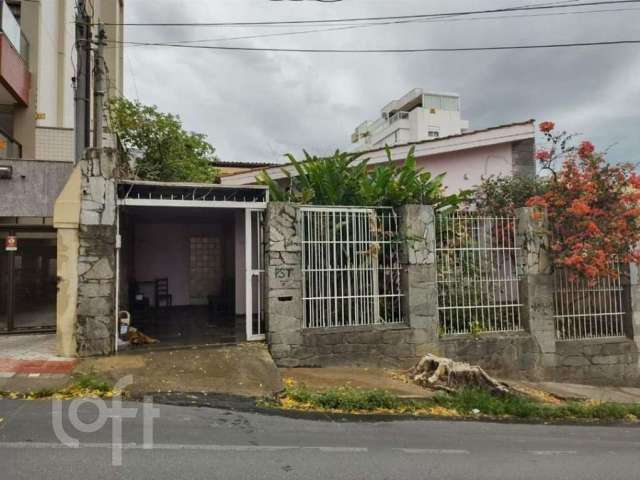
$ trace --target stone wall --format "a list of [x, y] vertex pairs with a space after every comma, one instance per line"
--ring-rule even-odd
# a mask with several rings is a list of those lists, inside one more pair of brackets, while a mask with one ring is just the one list
[[436, 330], [434, 320], [436, 313], [432, 300], [435, 294], [435, 260], [433, 243], [424, 239], [423, 234], [433, 222], [433, 212], [431, 207], [409, 206], [404, 209], [401, 231], [406, 230], [412, 240], [404, 245], [402, 256], [403, 269], [402, 278], [405, 294], [403, 305], [405, 320], [403, 324], [349, 327], [326, 329], [303, 329], [301, 253], [300, 235], [298, 231], [299, 209], [290, 204], [273, 202], [269, 204], [265, 221], [266, 243], [266, 306], [267, 338], [272, 356], [279, 366], [380, 365], [409, 366], [432, 345]]
[[497, 376], [507, 378], [519, 377], [528, 378], [533, 380], [542, 378], [542, 372], [540, 366], [540, 348], [534, 338], [527, 332], [515, 332], [511, 333], [454, 336], [439, 339], [437, 352], [446, 357], [462, 360], [474, 364], [479, 364]]
[[75, 336], [78, 356], [101, 355], [109, 354], [114, 351], [115, 331], [115, 277], [116, 205], [114, 172], [115, 168], [115, 152], [105, 148], [103, 151], [89, 150], [81, 163], [81, 203], [80, 212], [78, 266], [78, 285]]
[[586, 341], [556, 341], [554, 320], [552, 264], [547, 254], [548, 232], [546, 217], [533, 216], [531, 208], [518, 211], [517, 241], [522, 251], [519, 267], [523, 275], [520, 287], [524, 330], [520, 332], [439, 337], [438, 332], [434, 212], [429, 206], [408, 205], [400, 209], [400, 235], [404, 240], [401, 254], [404, 324], [314, 329], [303, 329], [302, 276], [300, 259], [301, 249], [298, 223], [299, 209], [290, 204], [272, 203], [267, 210], [266, 231], [266, 300], [267, 340], [275, 361], [282, 366], [410, 366], [422, 355], [429, 352], [481, 365], [499, 376], [626, 385], [639, 384], [638, 365], [638, 341], [640, 337], [640, 278], [636, 268], [631, 268], [629, 304], [628, 338], [590, 340]]
[[265, 218], [265, 289], [266, 293], [265, 306], [265, 317], [268, 340], [272, 356], [278, 365], [289, 366], [308, 365], [307, 359], [313, 357], [313, 352], [305, 353], [302, 347], [302, 314], [301, 247], [297, 229], [299, 211], [290, 204], [277, 202], [271, 202], [268, 207]]
[[595, 339], [558, 342], [556, 350], [557, 359], [554, 368], [547, 372], [545, 377], [557, 380], [579, 383], [584, 383], [610, 385], [638, 385], [638, 349], [633, 340], [626, 338], [613, 338], [611, 339]]

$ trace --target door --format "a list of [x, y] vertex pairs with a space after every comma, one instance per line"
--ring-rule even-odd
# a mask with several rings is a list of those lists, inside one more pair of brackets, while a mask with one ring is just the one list
[[263, 308], [264, 247], [263, 236], [263, 224], [264, 210], [245, 210], [245, 262], [246, 274], [245, 278], [246, 284], [246, 334], [247, 340], [264, 340], [265, 332]]
[[10, 331], [51, 330], [56, 328], [56, 305], [57, 283], [56, 258], [56, 232], [18, 232], [17, 237], [18, 243], [16, 251], [9, 252], [3, 251], [0, 256], [0, 330]]
[[0, 231], [0, 332], [7, 331], [13, 328], [9, 323], [10, 315], [10, 304], [13, 299], [13, 293], [11, 290], [13, 283], [10, 277], [13, 272], [12, 264], [14, 253], [6, 251], [4, 247], [5, 243], [5, 239], [10, 232]]

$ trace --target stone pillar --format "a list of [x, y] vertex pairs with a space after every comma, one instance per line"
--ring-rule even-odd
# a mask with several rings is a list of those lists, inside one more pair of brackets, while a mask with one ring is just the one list
[[81, 164], [81, 197], [79, 239], [77, 310], [75, 333], [78, 355], [82, 356], [111, 354], [114, 350], [115, 332], [115, 316], [116, 264], [115, 259], [116, 223], [116, 188], [115, 181], [116, 155], [110, 148], [100, 150], [88, 150]]
[[81, 183], [81, 167], [77, 165], [68, 179], [63, 190], [56, 200], [54, 208], [54, 226], [57, 232], [57, 305], [56, 309], [57, 325], [56, 331], [57, 343], [57, 354], [61, 356], [72, 357], [77, 355], [77, 345], [75, 333], [78, 283], [78, 266], [79, 238]]
[[298, 362], [292, 352], [299, 349], [302, 342], [301, 332], [303, 317], [302, 293], [301, 250], [300, 236], [298, 230], [298, 221], [299, 209], [288, 203], [280, 202], [270, 202], [266, 211], [265, 228], [265, 244], [266, 288], [265, 315], [267, 327], [267, 338], [272, 356], [277, 364], [283, 366], [296, 366]]
[[423, 205], [406, 205], [399, 208], [400, 220], [400, 235], [404, 240], [401, 255], [401, 263], [403, 267], [402, 286], [403, 296], [403, 312], [411, 328], [425, 333], [422, 343], [429, 344], [437, 342], [437, 295], [435, 241], [435, 215], [432, 207]]
[[534, 177], [536, 176], [535, 155], [535, 143], [534, 139], [527, 139], [511, 143], [512, 157], [512, 171], [514, 176], [523, 176]]
[[540, 366], [544, 369], [551, 369], [557, 366], [556, 344], [553, 300], [554, 290], [552, 262], [549, 255], [549, 226], [546, 212], [529, 207], [517, 209], [516, 214], [518, 220], [517, 227], [517, 244], [521, 249], [521, 267], [523, 276], [520, 286], [523, 322], [540, 347]]
[[631, 337], [640, 351], [640, 266], [634, 262], [629, 265], [629, 302], [630, 313], [628, 322], [626, 328], [628, 330], [627, 334]]

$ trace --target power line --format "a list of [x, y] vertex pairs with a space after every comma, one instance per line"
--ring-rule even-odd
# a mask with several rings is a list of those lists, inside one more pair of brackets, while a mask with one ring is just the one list
[[475, 10], [437, 13], [395, 16], [368, 17], [314, 20], [288, 20], [241, 22], [184, 22], [180, 23], [160, 22], [141, 22], [105, 23], [105, 25], [114, 26], [142, 27], [146, 26], [163, 27], [208, 27], [239, 26], [279, 26], [333, 23], [337, 24], [359, 22], [370, 22], [390, 20], [398, 20], [421, 19], [439, 17], [449, 17], [479, 14], [502, 13], [518, 11], [576, 8], [576, 7], [639, 3], [640, 0], [605, 0], [599, 1], [576, 3], [554, 3], [536, 4], [524, 6], [485, 10]]
[[[590, 10], [585, 10], [570, 12], [551, 12], [532, 14], [521, 14], [500, 16], [478, 17], [470, 17], [415, 20], [404, 20], [366, 24], [360, 24], [327, 28], [321, 28], [309, 30], [268, 33], [204, 39], [167, 41], [158, 43], [158, 45], [168, 44], [192, 44], [208, 42], [217, 42], [252, 39], [289, 36], [340, 31], [368, 28], [378, 26], [385, 26], [412, 23], [431, 23], [450, 22], [488, 20], [516, 18], [529, 18], [581, 14], [606, 13], [610, 13], [632, 11], [639, 11], [640, 7], [631, 7], [629, 8], [606, 9]], [[150, 41], [148, 45], [136, 45], [139, 46], [150, 46], [156, 44]]]
[[508, 50], [562, 48], [597, 46], [606, 46], [640, 44], [640, 40], [616, 40], [612, 41], [604, 41], [546, 44], [517, 45], [479, 47], [426, 48], [406, 49], [322, 49], [284, 48], [225, 46], [199, 45], [173, 44], [169, 43], [123, 42], [114, 42], [117, 43], [144, 46], [156, 46], [191, 49], [198, 49], [228, 51], [263, 52], [306, 53], [436, 53], [459, 52], [496, 51]]

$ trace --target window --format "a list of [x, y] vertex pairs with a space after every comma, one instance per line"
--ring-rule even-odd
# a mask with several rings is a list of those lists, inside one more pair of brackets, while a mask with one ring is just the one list
[[223, 259], [221, 242], [219, 238], [215, 237], [190, 237], [190, 262], [189, 289], [192, 302], [205, 302], [209, 295], [218, 295], [222, 291], [223, 277]]
[[439, 136], [439, 127], [435, 126], [429, 126], [428, 129], [428, 133], [427, 131], [428, 138], [438, 138]]
[[451, 96], [431, 95], [424, 95], [423, 102], [423, 107], [430, 109], [442, 110], [447, 111], [459, 111], [459, 101], [458, 97]]
[[442, 98], [442, 109], [446, 111], [458, 111], [459, 109], [459, 99], [455, 97], [451, 97], [445, 96], [443, 97]]

